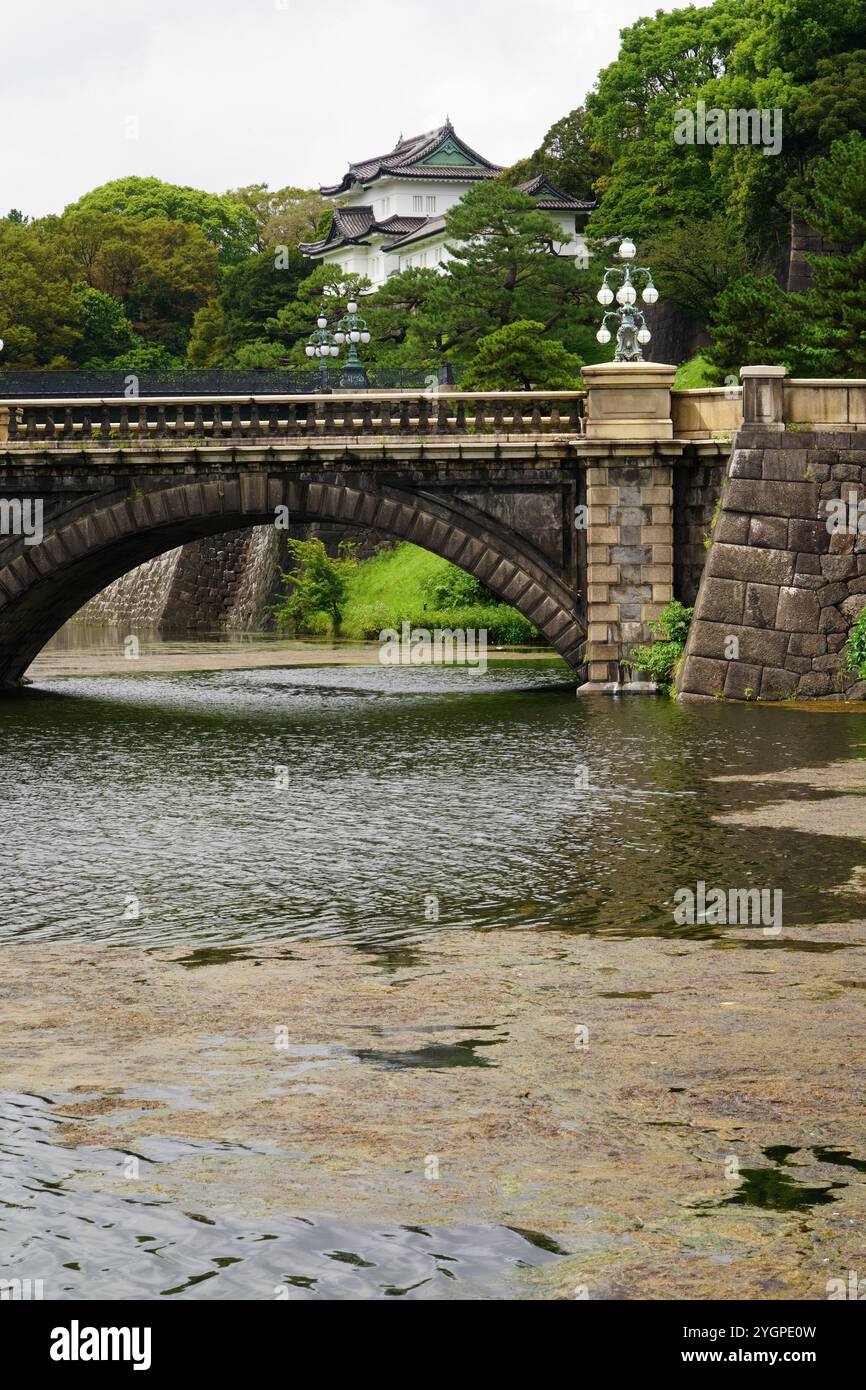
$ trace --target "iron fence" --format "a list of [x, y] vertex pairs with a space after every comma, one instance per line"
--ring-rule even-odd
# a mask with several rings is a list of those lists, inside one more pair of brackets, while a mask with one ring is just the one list
[[[285, 368], [242, 370], [183, 370], [162, 372], [84, 371], [0, 371], [0, 400], [97, 398], [178, 397], [211, 398], [222, 396], [311, 395], [339, 388], [342, 366], [324, 367], [318, 370], [306, 371]], [[463, 368], [444, 363], [439, 366], [367, 369], [368, 390], [417, 391], [428, 389], [434, 384], [449, 385], [458, 382]]]

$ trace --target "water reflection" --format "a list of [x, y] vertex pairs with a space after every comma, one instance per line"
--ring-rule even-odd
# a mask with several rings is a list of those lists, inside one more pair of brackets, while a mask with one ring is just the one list
[[[505, 665], [487, 671], [300, 668], [56, 681], [0, 707], [0, 753], [4, 790], [2, 936], [237, 948], [251, 940], [339, 937], [388, 956], [443, 929], [496, 927], [726, 937], [723, 926], [673, 927], [672, 895], [678, 885], [783, 887], [786, 925], [851, 918], [862, 910], [862, 899], [824, 891], [848, 882], [862, 853], [856, 842], [713, 824], [715, 814], [794, 794], [797, 789], [711, 781], [720, 773], [747, 774], [862, 755], [866, 718], [720, 705], [680, 708], [665, 700], [577, 700], [561, 665]], [[822, 797], [802, 788], [814, 800], [817, 825]]]
[[[147, 1299], [151, 1298], [271, 1300], [417, 1298], [491, 1298], [508, 1296], [511, 1281], [520, 1270], [544, 1265], [568, 1253], [544, 1233], [492, 1225], [376, 1228], [315, 1215], [253, 1220], [183, 1210], [162, 1199], [124, 1192], [124, 1152], [99, 1148], [60, 1148], [51, 1142], [52, 1132], [63, 1120], [62, 1106], [41, 1097], [0, 1095], [0, 1237], [3, 1279], [40, 1281], [44, 1299]], [[149, 1139], [148, 1176], [158, 1182], [160, 1167], [195, 1151], [203, 1160], [238, 1146]], [[114, 1190], [95, 1192], [89, 1188], [88, 1174], [117, 1173]]]

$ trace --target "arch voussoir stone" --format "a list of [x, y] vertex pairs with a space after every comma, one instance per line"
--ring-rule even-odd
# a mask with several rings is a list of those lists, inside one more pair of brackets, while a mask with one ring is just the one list
[[333, 480], [309, 481], [266, 470], [184, 482], [181, 474], [121, 498], [95, 494], [89, 509], [79, 494], [65, 511], [52, 517], [51, 529], [38, 546], [15, 543], [0, 553], [0, 688], [15, 687], [44, 643], [89, 599], [123, 574], [179, 545], [230, 530], [274, 522], [277, 507], [285, 505], [298, 521], [329, 520], [374, 528], [400, 539], [408, 539], [458, 564], [527, 616], [572, 665], [578, 666], [585, 634], [574, 593], [545, 559], [491, 519], [462, 511], [459, 499], [369, 485], [360, 487]]

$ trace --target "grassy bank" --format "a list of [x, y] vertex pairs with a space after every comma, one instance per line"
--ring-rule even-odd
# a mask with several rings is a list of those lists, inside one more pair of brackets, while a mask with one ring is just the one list
[[[538, 644], [541, 640], [537, 629], [514, 608], [491, 601], [478, 583], [445, 560], [410, 543], [403, 542], [351, 567], [346, 574], [346, 593], [339, 635], [343, 638], [377, 640], [382, 629], [398, 628], [404, 620], [415, 627], [434, 628], [486, 629], [491, 642], [506, 645]], [[310, 635], [325, 636], [332, 632], [331, 618], [320, 612], [304, 626]]]

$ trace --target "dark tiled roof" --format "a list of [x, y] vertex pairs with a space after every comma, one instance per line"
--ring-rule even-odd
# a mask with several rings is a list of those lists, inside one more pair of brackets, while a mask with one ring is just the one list
[[439, 235], [445, 230], [446, 219], [444, 215], [422, 219], [421, 224], [382, 249], [388, 252], [394, 251], [415, 243], [422, 242], [434, 236]]
[[549, 182], [543, 174], [519, 186], [520, 190], [535, 199], [539, 208], [544, 210], [583, 211], [593, 210], [598, 204], [593, 200], [579, 200], [564, 193]]
[[[407, 139], [400, 139], [394, 149], [386, 154], [352, 163], [341, 181], [334, 186], [323, 186], [320, 191], [325, 196], [335, 196], [350, 189], [354, 183], [366, 185], [383, 176], [442, 178], [459, 180], [489, 178], [500, 172], [501, 166], [493, 164], [457, 137], [450, 121], [438, 129]], [[466, 164], [418, 166], [419, 162], [431, 156], [449, 138], [466, 156]]]
[[394, 215], [377, 224], [377, 229], [390, 235], [402, 235], [411, 233], [423, 226], [429, 219], [425, 217], [405, 216]]
[[363, 242], [372, 232], [390, 236], [402, 236], [413, 231], [428, 219], [421, 217], [391, 216], [380, 223], [376, 221], [372, 207], [366, 205], [347, 208], [336, 208], [327, 236], [316, 243], [302, 243], [299, 249], [303, 255], [317, 255], [345, 244]]

